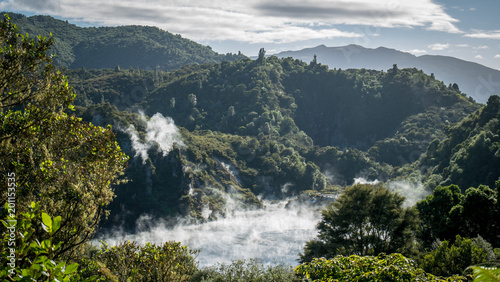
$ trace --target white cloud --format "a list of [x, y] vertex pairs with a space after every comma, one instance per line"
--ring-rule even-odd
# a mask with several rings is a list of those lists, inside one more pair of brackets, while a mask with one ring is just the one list
[[496, 59], [500, 59], [500, 54], [497, 54], [493, 57]]
[[469, 45], [467, 44], [457, 44], [456, 47], [463, 48], [469, 47]]
[[472, 48], [478, 50], [483, 49], [489, 49], [489, 47], [485, 45], [481, 45], [483, 46], [477, 46]]
[[500, 39], [500, 30], [497, 30], [493, 31], [476, 31], [473, 33], [466, 34], [463, 36], [471, 38], [490, 39]]
[[280, 43], [341, 37], [348, 38], [364, 36], [360, 33], [342, 31], [338, 25], [355, 25], [394, 28], [395, 27], [422, 28], [452, 33], [462, 32], [454, 25], [458, 21], [446, 13], [443, 7], [430, 0], [411, 1], [397, 0], [355, 0], [351, 1], [337, 0], [291, 0], [284, 2], [270, 2], [266, 0], [221, 0], [213, 1], [191, 0], [172, 0], [168, 1], [156, 0], [143, 1], [129, 0], [95, 0], [91, 1], [75, 0], [7, 0], [0, 3], [0, 10], [48, 14], [66, 19], [100, 25], [153, 25], [198, 41], [209, 40], [232, 40], [251, 43], [274, 42]]
[[417, 56], [420, 55], [426, 54], [427, 52], [426, 50], [418, 49], [413, 49], [409, 50], [402, 50], [403, 52], [407, 52]]
[[483, 59], [483, 56], [481, 55], [476, 55], [475, 58], [478, 59]]
[[447, 49], [450, 47], [450, 44], [446, 43], [447, 44], [435, 43], [437, 44], [432, 44], [428, 46], [431, 50], [439, 51]]

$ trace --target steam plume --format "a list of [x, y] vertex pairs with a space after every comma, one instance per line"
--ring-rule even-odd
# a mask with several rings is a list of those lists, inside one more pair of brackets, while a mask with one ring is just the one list
[[130, 137], [132, 148], [135, 152], [135, 157], [140, 156], [144, 164], [149, 157], [147, 151], [156, 144], [158, 144], [158, 151], [163, 153], [163, 156], [167, 156], [172, 149], [174, 145], [181, 146], [185, 146], [183, 142], [182, 137], [172, 118], [168, 117], [164, 117], [161, 113], [157, 113], [150, 118], [149, 121], [145, 118], [144, 113], [140, 113], [142, 121], [147, 122], [146, 131], [146, 137], [144, 142], [140, 139], [134, 126], [130, 125], [126, 130]]
[[431, 192], [427, 190], [423, 184], [419, 182], [415, 183], [410, 182], [406, 181], [392, 181], [387, 184], [388, 189], [393, 192], [397, 192], [401, 195], [405, 197], [406, 199], [403, 204], [404, 207], [411, 207], [415, 205], [419, 201], [423, 199], [427, 196], [431, 194]]

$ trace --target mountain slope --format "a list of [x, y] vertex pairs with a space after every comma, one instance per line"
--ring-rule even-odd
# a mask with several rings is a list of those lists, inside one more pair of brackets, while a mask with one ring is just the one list
[[93, 27], [86, 28], [77, 26], [64, 21], [55, 19], [49, 16], [34, 16], [28, 17], [18, 14], [8, 14], [20, 30], [21, 34], [39, 35], [48, 36], [51, 32], [56, 42], [52, 51], [55, 55], [54, 60], [55, 64], [63, 67], [92, 69], [97, 68], [114, 68], [118, 66], [124, 68], [158, 69], [163, 70], [177, 69], [186, 64], [217, 62], [225, 60], [230, 61], [243, 58], [245, 56], [229, 54], [223, 55], [214, 52], [211, 48], [154, 27], [143, 26]]
[[495, 183], [500, 177], [500, 97], [493, 94], [488, 100], [487, 105], [478, 110], [454, 126], [449, 129], [448, 138], [442, 141], [436, 140], [432, 142], [423, 158], [416, 163], [420, 171], [424, 172], [424, 176], [430, 186], [457, 184], [463, 190], [483, 184], [495, 187]]
[[396, 64], [401, 68], [411, 68], [415, 67], [429, 74], [433, 73], [437, 79], [444, 81], [447, 84], [452, 83], [457, 83], [461, 91], [472, 97], [477, 101], [481, 103], [485, 103], [490, 95], [500, 93], [500, 71], [489, 68], [476, 63], [466, 61], [451, 57], [426, 55], [420, 56], [415, 56], [409, 53], [399, 51], [383, 47], [372, 49], [356, 45], [351, 45], [340, 47], [328, 47], [321, 45], [313, 48], [309, 48], [297, 51], [290, 51], [282, 52], [275, 55], [281, 58], [286, 57], [291, 57], [308, 62], [312, 60], [314, 55], [317, 55], [317, 61], [327, 65], [331, 68], [340, 68], [344, 69], [353, 68], [363, 68], [379, 70], [384, 70]]

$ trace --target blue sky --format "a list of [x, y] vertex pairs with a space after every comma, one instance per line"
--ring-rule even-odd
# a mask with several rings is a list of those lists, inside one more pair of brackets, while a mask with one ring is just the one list
[[350, 0], [285, 0], [281, 1], [253, 0], [86, 0], [0, 0], [0, 10], [23, 13], [28, 15], [39, 14], [50, 15], [83, 26], [152, 25], [211, 47], [219, 53], [236, 53], [240, 51], [249, 56], [255, 56], [262, 46], [271, 54], [287, 50], [297, 50], [322, 44], [329, 46], [341, 46], [349, 44], [357, 44], [370, 48], [382, 46], [409, 52], [418, 55], [445, 55], [479, 63], [500, 70], [500, 1], [496, 0]]

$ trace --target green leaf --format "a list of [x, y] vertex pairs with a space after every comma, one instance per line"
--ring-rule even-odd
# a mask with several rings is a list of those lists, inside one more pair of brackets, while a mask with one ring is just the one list
[[6, 220], [1, 220], [3, 225], [7, 228], [13, 228], [11, 227], [16, 226], [17, 221], [15, 220], [10, 220], [4, 221]]
[[60, 229], [61, 216], [58, 216], [54, 218], [53, 223], [53, 232], [55, 232]]
[[74, 263], [69, 265], [65, 268], [64, 273], [65, 275], [70, 274], [74, 272], [78, 269], [78, 263]]
[[57, 265], [55, 268], [61, 270], [59, 269], [64, 269], [65, 265], [66, 267], [66, 262], [62, 261], [64, 262], [61, 262], [58, 264]]
[[48, 259], [46, 256], [39, 256], [34, 260], [34, 264], [41, 264], [45, 263]]
[[52, 221], [51, 217], [47, 214], [46, 213], [42, 213], [42, 221], [44, 225], [44, 229], [48, 232], [51, 233], [52, 229]]
[[474, 266], [470, 268], [473, 270], [474, 274], [474, 280], [472, 281], [500, 281], [500, 269], [491, 267], [491, 268], [479, 266]]
[[26, 277], [27, 276], [29, 277], [31, 275], [31, 271], [28, 269], [22, 269], [21, 274], [21, 275]]
[[30, 268], [38, 272], [41, 272], [43, 270], [41, 265], [36, 263], [34, 263]]

